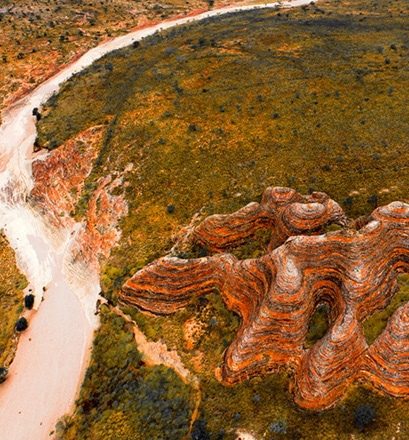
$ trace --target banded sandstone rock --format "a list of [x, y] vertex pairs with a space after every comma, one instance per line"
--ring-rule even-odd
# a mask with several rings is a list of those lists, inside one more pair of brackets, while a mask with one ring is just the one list
[[[268, 226], [273, 229], [269, 252], [260, 258], [240, 261], [231, 254], [218, 254], [214, 256], [187, 260], [169, 257], [159, 259], [138, 272], [123, 286], [120, 302], [160, 314], [172, 313], [186, 305], [193, 295], [206, 295], [217, 285], [227, 308], [241, 316], [241, 326], [235, 338], [224, 354], [223, 364], [216, 373], [222, 383], [234, 384], [258, 374], [278, 371], [290, 368], [294, 373], [292, 389], [296, 402], [304, 408], [315, 409], [328, 408], [341, 399], [347, 387], [353, 380], [365, 378], [381, 391], [396, 396], [409, 397], [409, 306], [405, 305], [396, 311], [383, 332], [369, 348], [363, 335], [362, 322], [373, 313], [386, 307], [397, 290], [397, 274], [409, 270], [409, 205], [398, 202], [376, 209], [359, 230], [347, 229], [316, 236], [324, 225], [333, 222], [347, 224], [347, 219], [339, 206], [324, 194], [301, 196], [292, 190], [280, 188], [269, 188], [265, 193], [261, 204], [251, 204], [232, 215], [208, 217], [194, 232], [195, 239], [219, 252], [241, 242], [258, 228]], [[326, 303], [330, 308], [329, 327], [326, 335], [309, 348], [304, 347], [310, 321], [316, 307]]]
[[195, 241], [207, 247], [212, 251], [221, 252], [237, 245], [246, 240], [260, 228], [270, 228], [272, 233], [269, 251], [284, 243], [289, 236], [316, 233], [321, 233], [325, 226], [332, 223], [346, 224], [347, 218], [337, 203], [330, 199], [328, 195], [316, 192], [308, 196], [299, 195], [294, 189], [279, 187], [273, 187], [265, 190], [260, 204], [254, 202], [232, 214], [226, 215], [213, 215], [204, 220], [196, 229], [193, 234]]

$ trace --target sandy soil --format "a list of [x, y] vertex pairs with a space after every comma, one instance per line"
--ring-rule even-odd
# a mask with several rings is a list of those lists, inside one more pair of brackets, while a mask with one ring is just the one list
[[142, 359], [147, 366], [160, 365], [164, 365], [175, 370], [175, 371], [182, 379], [186, 383], [197, 383], [198, 379], [192, 375], [190, 371], [186, 368], [177, 352], [172, 350], [168, 350], [167, 346], [161, 342], [155, 342], [149, 341], [143, 333], [139, 329], [136, 323], [133, 321], [117, 307], [113, 310], [117, 314], [133, 325], [133, 331], [135, 340], [139, 351], [143, 353], [143, 357]]
[[[94, 330], [98, 323], [94, 315], [95, 305], [99, 290], [98, 275], [95, 271], [84, 272], [82, 267], [69, 267], [71, 230], [51, 231], [40, 217], [26, 203], [26, 197], [32, 188], [31, 167], [31, 158], [35, 136], [35, 127], [32, 109], [39, 106], [54, 92], [58, 90], [58, 85], [106, 53], [128, 45], [159, 30], [213, 16], [235, 11], [251, 9], [256, 6], [241, 6], [215, 10], [162, 23], [138, 30], [108, 42], [91, 50], [71, 65], [43, 84], [3, 113], [3, 123], [0, 128], [0, 228], [4, 228], [10, 243], [15, 250], [19, 266], [30, 281], [30, 287], [36, 296], [35, 308], [39, 310], [31, 314], [29, 328], [22, 335], [14, 362], [11, 366], [8, 379], [0, 387], [0, 440], [47, 440], [57, 420], [71, 409], [87, 363]], [[311, 0], [297, 0], [291, 3], [281, 3], [282, 8], [308, 4]], [[262, 5], [258, 7], [276, 7], [278, 3]], [[44, 286], [48, 286], [43, 301], [41, 301]]]
[[244, 431], [237, 431], [237, 435], [236, 440], [256, 440], [254, 436], [251, 435], [251, 434]]
[[1, 387], [0, 418], [0, 437], [4, 440], [46, 439], [54, 428], [56, 421], [64, 414], [72, 410], [76, 394], [88, 362], [93, 333], [92, 328], [83, 313], [79, 302], [64, 280], [56, 278], [52, 282], [39, 312], [34, 312], [29, 319], [29, 328], [22, 334], [16, 356], [11, 366], [8, 378]]

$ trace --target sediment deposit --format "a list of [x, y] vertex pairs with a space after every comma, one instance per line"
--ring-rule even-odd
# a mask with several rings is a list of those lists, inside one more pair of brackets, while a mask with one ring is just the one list
[[[215, 373], [223, 383], [231, 385], [256, 375], [287, 370], [293, 371], [292, 390], [296, 402], [302, 407], [315, 410], [331, 407], [341, 399], [349, 385], [356, 379], [366, 379], [382, 392], [399, 397], [409, 397], [409, 346], [408, 341], [409, 305], [404, 305], [395, 312], [387, 326], [371, 346], [366, 343], [361, 323], [374, 313], [385, 308], [398, 288], [396, 275], [409, 270], [409, 205], [397, 202], [378, 208], [355, 230], [356, 223], [348, 221], [340, 206], [324, 194], [314, 193], [310, 196], [302, 196], [287, 188], [267, 188], [260, 204], [253, 203], [231, 215], [209, 217], [197, 227], [193, 234], [195, 240], [219, 252], [242, 242], [250, 237], [259, 227], [270, 227], [272, 231], [268, 252], [260, 258], [240, 260], [228, 253], [219, 253], [213, 256], [186, 260], [168, 256], [155, 261], [137, 273], [123, 285], [120, 302], [159, 314], [173, 313], [187, 304], [193, 295], [206, 295], [217, 286], [227, 308], [241, 316], [241, 326], [232, 343], [224, 353], [223, 363]], [[326, 334], [309, 348], [305, 348], [305, 341], [312, 315], [320, 303], [329, 305], [329, 328]], [[324, 226], [334, 222], [350, 226], [339, 231], [318, 235]]]

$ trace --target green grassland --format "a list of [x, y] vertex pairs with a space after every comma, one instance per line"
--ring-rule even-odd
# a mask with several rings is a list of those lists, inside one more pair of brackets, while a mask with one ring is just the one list
[[0, 320], [1, 324], [0, 339], [0, 367], [8, 367], [13, 358], [17, 339], [15, 336], [15, 325], [23, 309], [23, 300], [24, 294], [22, 290], [26, 287], [27, 283], [25, 278], [20, 272], [16, 266], [14, 251], [10, 248], [7, 240], [2, 233], [0, 236], [0, 264], [1, 268], [0, 279]]
[[[225, 16], [178, 28], [144, 39], [139, 46], [113, 52], [68, 81], [46, 105], [38, 129], [38, 145], [52, 150], [91, 125], [105, 124], [106, 132], [91, 174], [87, 180], [74, 216], [81, 220], [100, 176], [110, 174], [123, 177], [123, 187], [129, 206], [129, 213], [121, 222], [122, 238], [103, 267], [102, 286], [106, 297], [115, 303], [117, 291], [125, 280], [148, 262], [168, 252], [172, 244], [172, 236], [199, 211], [203, 215], [231, 212], [251, 201], [258, 200], [266, 186], [290, 186], [303, 193], [322, 190], [339, 202], [351, 218], [369, 214], [375, 207], [396, 200], [408, 201], [408, 121], [409, 39], [407, 33], [409, 6], [404, 0], [384, 1], [353, 0], [349, 2], [324, 2], [289, 11], [255, 11]], [[172, 348], [176, 348], [187, 366], [199, 377], [202, 394], [199, 418], [207, 423], [210, 438], [234, 438], [234, 428], [249, 428], [258, 438], [323, 439], [372, 438], [404, 438], [408, 433], [409, 404], [382, 396], [356, 383], [336, 408], [323, 412], [304, 412], [293, 404], [286, 374], [253, 379], [234, 387], [223, 387], [214, 378], [214, 368], [221, 363], [223, 350], [230, 342], [238, 325], [238, 318], [226, 310], [216, 292], [202, 301], [195, 301], [183, 311], [167, 318], [146, 316], [134, 310], [126, 310], [150, 338], [163, 340]], [[367, 404], [376, 409], [375, 421], [360, 434], [354, 425], [353, 414], [358, 404]], [[187, 348], [184, 332], [185, 321], [194, 319], [200, 328], [193, 348]], [[379, 316], [365, 324], [368, 342], [374, 341], [387, 317]], [[89, 429], [104, 429], [100, 411], [96, 408], [86, 420]], [[309, 344], [323, 335], [319, 328], [327, 323], [318, 317], [310, 327]], [[80, 399], [70, 429], [73, 436], [81, 423], [84, 401]], [[235, 253], [241, 257], [260, 254], [262, 248], [249, 243]], [[100, 386], [96, 377], [93, 383], [84, 382], [84, 394]], [[112, 417], [129, 417], [118, 411], [113, 410]], [[108, 399], [112, 390], [105, 390], [101, 398]], [[404, 292], [395, 301], [407, 300]], [[175, 205], [172, 214], [167, 211], [168, 205]], [[401, 434], [396, 434], [397, 425], [401, 422]], [[151, 438], [175, 438], [164, 435]]]

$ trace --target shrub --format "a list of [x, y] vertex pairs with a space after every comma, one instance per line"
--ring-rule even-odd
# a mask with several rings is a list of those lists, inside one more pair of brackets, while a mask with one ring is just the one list
[[210, 436], [206, 428], [206, 422], [202, 420], [196, 420], [193, 424], [193, 429], [191, 433], [191, 439], [194, 440], [210, 440]]
[[377, 205], [378, 201], [378, 197], [376, 194], [371, 196], [368, 199], [368, 203], [375, 205]]
[[277, 420], [277, 421], [270, 425], [269, 428], [270, 431], [275, 433], [278, 434], [286, 434], [287, 430], [287, 423], [281, 420]]
[[28, 326], [28, 322], [27, 322], [26, 318], [22, 317], [17, 321], [15, 329], [20, 332], [26, 330]]
[[363, 431], [364, 428], [374, 420], [375, 413], [375, 409], [367, 405], [359, 405], [355, 411], [354, 415], [354, 419], [355, 425], [359, 431]]
[[29, 310], [31, 310], [34, 304], [34, 302], [35, 296], [33, 294], [29, 294], [24, 297], [24, 303], [25, 307]]
[[5, 367], [0, 367], [0, 383], [4, 382], [5, 381], [8, 374], [8, 369]]

